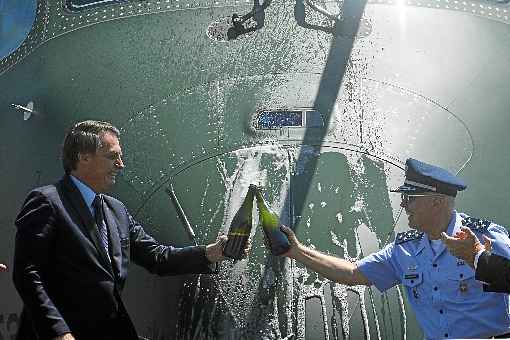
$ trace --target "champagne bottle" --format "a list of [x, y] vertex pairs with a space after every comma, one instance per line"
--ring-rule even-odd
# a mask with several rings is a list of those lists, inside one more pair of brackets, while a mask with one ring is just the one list
[[279, 218], [269, 207], [263, 197], [259, 188], [254, 186], [255, 196], [257, 200], [257, 204], [259, 215], [259, 220], [262, 226], [264, 233], [266, 247], [270, 250], [273, 255], [280, 255], [286, 252], [290, 249], [290, 244], [287, 237], [280, 229], [281, 224], [280, 223]]
[[244, 251], [252, 229], [252, 213], [254, 194], [254, 186], [250, 185], [248, 192], [241, 206], [235, 215], [230, 225], [228, 233], [228, 239], [224, 247], [223, 252], [224, 256], [238, 260], [244, 258]]

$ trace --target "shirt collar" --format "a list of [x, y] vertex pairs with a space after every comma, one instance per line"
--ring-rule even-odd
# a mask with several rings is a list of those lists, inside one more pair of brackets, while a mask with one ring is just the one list
[[[461, 221], [462, 219], [458, 213], [454, 210], [450, 219], [449, 224], [447, 228], [447, 234], [451, 236], [452, 235], [458, 231], [460, 231]], [[427, 234], [425, 232], [421, 240], [416, 253], [417, 254], [421, 251], [426, 247], [430, 247], [430, 242]], [[440, 253], [436, 254], [439, 255]]]
[[95, 198], [96, 194], [91, 188], [77, 178], [71, 175], [70, 176], [70, 177], [73, 182], [76, 186], [80, 192], [87, 206], [92, 213], [93, 215], [94, 208], [93, 210], [92, 204]]

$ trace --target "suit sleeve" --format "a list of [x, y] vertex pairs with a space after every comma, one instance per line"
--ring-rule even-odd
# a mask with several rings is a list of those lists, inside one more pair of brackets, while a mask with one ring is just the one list
[[163, 245], [157, 242], [153, 237], [146, 233], [141, 225], [134, 220], [132, 216], [128, 213], [130, 226], [129, 227], [131, 252], [131, 258], [134, 262], [148, 270], [149, 272], [160, 275], [174, 275], [196, 273], [214, 273], [214, 265], [207, 260], [205, 253], [205, 246], [191, 246], [179, 248], [168, 245]]
[[15, 250], [13, 270], [13, 277], [14, 283], [33, 322], [37, 332], [42, 339], [52, 338], [71, 331], [51, 299], [45, 287], [45, 283], [51, 275], [51, 265], [50, 256], [55, 237], [55, 212], [50, 202], [41, 192], [33, 191], [29, 195], [16, 219], [15, 224], [17, 228], [15, 243]]
[[487, 252], [483, 252], [480, 256], [478, 262], [475, 276], [477, 280], [487, 283], [484, 287], [484, 291], [495, 292], [510, 293], [510, 260], [500, 256]]

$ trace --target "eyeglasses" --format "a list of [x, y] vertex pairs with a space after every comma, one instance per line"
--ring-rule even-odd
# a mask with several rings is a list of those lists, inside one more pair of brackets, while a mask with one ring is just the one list
[[418, 197], [433, 197], [444, 196], [441, 194], [433, 194], [435, 193], [429, 194], [411, 194], [401, 193], [401, 199], [403, 204], [406, 205], [410, 204], [411, 203]]

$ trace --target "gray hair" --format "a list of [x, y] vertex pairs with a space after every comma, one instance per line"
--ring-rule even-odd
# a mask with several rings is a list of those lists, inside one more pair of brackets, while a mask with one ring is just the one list
[[62, 161], [65, 172], [67, 174], [76, 169], [78, 161], [78, 155], [81, 153], [88, 153], [95, 154], [98, 149], [102, 147], [102, 142], [101, 137], [106, 133], [112, 133], [118, 138], [120, 135], [120, 131], [110, 123], [101, 121], [87, 120], [76, 124], [67, 132], [63, 142], [62, 153]]
[[455, 197], [446, 195], [444, 196], [446, 205], [449, 210], [454, 210], [455, 206]]
[[446, 196], [446, 205], [449, 207], [447, 208], [451, 210], [455, 209], [455, 197], [451, 196]]

